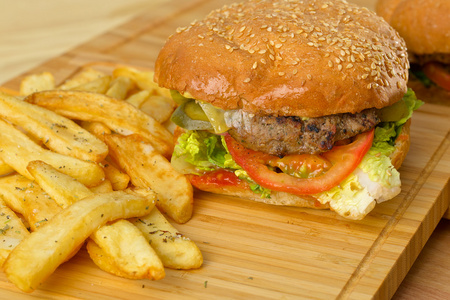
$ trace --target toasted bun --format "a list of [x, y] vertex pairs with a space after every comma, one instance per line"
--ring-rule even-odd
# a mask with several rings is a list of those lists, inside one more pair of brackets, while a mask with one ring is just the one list
[[450, 24], [449, 20], [450, 12], [450, 1], [446, 0], [378, 0], [376, 8], [377, 13], [381, 16], [398, 31], [400, 35], [404, 38], [409, 51], [421, 55], [426, 54], [443, 53], [450, 54]]
[[[211, 193], [236, 197], [264, 203], [273, 205], [290, 206], [300, 207], [304, 208], [325, 209], [330, 209], [329, 204], [322, 204], [317, 200], [314, 197], [305, 195], [304, 196], [300, 196], [287, 193], [283, 192], [273, 191], [272, 190], [270, 198], [262, 198], [260, 194], [255, 193], [248, 188], [243, 188], [242, 186], [226, 187], [220, 187], [211, 185], [209, 186], [201, 186], [201, 190]], [[192, 177], [190, 174], [188, 177]], [[199, 189], [198, 185], [196, 188]]]
[[409, 66], [404, 42], [393, 28], [369, 10], [343, 1], [291, 1], [273, 0], [261, 1], [251, 0], [246, 2], [226, 6], [209, 14], [204, 20], [192, 23], [189, 27], [179, 29], [166, 43], [158, 56], [155, 67], [155, 81], [163, 87], [189, 93], [197, 99], [208, 102], [223, 109], [242, 109], [250, 113], [289, 116], [316, 117], [339, 113], [355, 113], [371, 107], [381, 108], [393, 104], [402, 98], [405, 92]]

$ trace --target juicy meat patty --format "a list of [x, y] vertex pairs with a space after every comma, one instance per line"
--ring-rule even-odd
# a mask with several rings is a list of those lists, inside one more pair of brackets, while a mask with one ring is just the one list
[[314, 118], [302, 119], [298, 117], [279, 117], [263, 115], [257, 115], [249, 114], [241, 110], [226, 113], [225, 118], [227, 125], [230, 127], [229, 134], [236, 140], [247, 148], [267, 153], [278, 156], [307, 153], [313, 154], [327, 151], [331, 149], [336, 141], [343, 140], [369, 130], [379, 123], [379, 119], [376, 114], [376, 109], [369, 109], [362, 112], [355, 114], [346, 113]]

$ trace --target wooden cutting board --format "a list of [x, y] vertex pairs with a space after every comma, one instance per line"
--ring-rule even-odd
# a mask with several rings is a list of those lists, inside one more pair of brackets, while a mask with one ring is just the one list
[[[167, 270], [166, 278], [160, 281], [122, 279], [103, 272], [92, 263], [84, 249], [62, 266], [37, 290], [31, 294], [23, 294], [9, 282], [0, 271], [0, 293], [3, 298], [16, 299], [32, 297], [55, 298], [137, 299], [142, 298], [170, 299], [179, 298], [208, 299], [302, 299], [346, 299], [391, 298], [448, 206], [450, 169], [450, 108], [427, 104], [415, 113], [411, 130], [411, 149], [400, 171], [403, 184], [402, 193], [395, 199], [377, 206], [362, 222], [346, 220], [329, 211], [270, 206], [240, 199], [201, 192], [196, 193], [194, 217], [187, 224], [174, 226], [198, 243], [206, 261], [201, 269], [190, 271]], [[50, 71], [61, 81], [82, 66], [92, 62], [104, 61], [152, 68], [158, 52], [167, 37], [179, 27], [201, 18], [211, 10], [231, 1], [211, 1], [201, 0], [179, 1], [173, 0], [155, 10], [146, 13], [128, 23], [28, 72]], [[7, 83], [6, 87], [18, 89], [21, 76]]]

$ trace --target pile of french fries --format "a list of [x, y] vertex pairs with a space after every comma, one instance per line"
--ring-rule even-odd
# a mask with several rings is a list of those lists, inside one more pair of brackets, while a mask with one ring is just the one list
[[106, 272], [126, 278], [159, 280], [165, 277], [165, 268], [182, 269], [199, 268], [203, 262], [202, 254], [194, 242], [177, 231], [165, 216], [177, 223], [187, 222], [191, 218], [193, 206], [193, 190], [188, 180], [173, 169], [168, 160], [173, 149], [173, 139], [168, 120], [176, 106], [167, 90], [159, 88], [153, 81], [153, 72], [116, 65], [110, 73], [87, 66], [61, 84], [56, 85], [54, 77], [48, 72], [27, 76], [22, 80], [20, 90], [15, 93], [0, 92], [0, 220], [1, 224], [0, 261], [9, 280], [26, 293], [33, 291], [64, 262], [76, 254], [84, 245], [94, 263]]

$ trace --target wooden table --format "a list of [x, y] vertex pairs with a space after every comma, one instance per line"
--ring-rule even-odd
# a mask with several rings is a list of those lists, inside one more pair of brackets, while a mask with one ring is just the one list
[[[88, 0], [70, 1], [48, 0], [26, 0], [16, 1], [0, 0], [0, 83], [5, 82], [32, 68], [37, 66], [49, 59], [67, 51], [79, 44], [83, 43], [143, 12], [163, 4], [165, 0], [130, 0], [126, 1], [114, 0]], [[443, 219], [438, 225], [404, 280], [392, 299], [439, 299], [450, 298], [450, 221]], [[371, 0], [353, 1], [373, 9], [374, 1]]]

